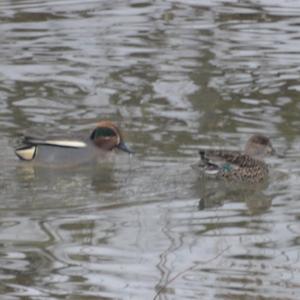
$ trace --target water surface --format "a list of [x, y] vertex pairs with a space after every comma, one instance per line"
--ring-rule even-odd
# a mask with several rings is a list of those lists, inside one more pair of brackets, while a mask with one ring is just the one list
[[[0, 221], [1, 299], [218, 299], [227, 300], [248, 299], [297, 300], [300, 292], [299, 278], [300, 212], [299, 114], [300, 8], [298, 1], [172, 1], [85, 1], [67, 0], [53, 1], [31, 0], [9, 1], [0, 2], [0, 122], [1, 126]], [[23, 133], [33, 133], [41, 135], [89, 133], [96, 121], [108, 118], [119, 124], [124, 131], [126, 141], [137, 153], [132, 157], [118, 153], [114, 162], [71, 170], [45, 170], [22, 164], [15, 158], [14, 151]], [[262, 187], [228, 186], [201, 178], [191, 165], [197, 162], [199, 145], [241, 149], [250, 135], [257, 132], [269, 135], [277, 151], [286, 154], [284, 159], [270, 158], [271, 173], [268, 184]]]

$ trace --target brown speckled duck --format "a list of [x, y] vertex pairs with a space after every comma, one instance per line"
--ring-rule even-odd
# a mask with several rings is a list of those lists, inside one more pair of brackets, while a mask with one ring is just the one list
[[208, 175], [212, 175], [234, 181], [241, 181], [253, 183], [258, 183], [264, 181], [268, 175], [268, 166], [263, 160], [264, 157], [275, 153], [272, 145], [268, 137], [260, 134], [252, 135], [246, 144], [244, 152], [225, 150], [208, 150], [200, 149], [199, 152], [201, 158], [200, 167], [203, 173]]

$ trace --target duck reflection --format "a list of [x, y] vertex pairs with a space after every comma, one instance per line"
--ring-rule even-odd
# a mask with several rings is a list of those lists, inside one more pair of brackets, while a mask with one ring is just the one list
[[250, 185], [243, 183], [236, 184], [231, 182], [225, 182], [221, 180], [212, 180], [208, 178], [201, 177], [197, 182], [195, 187], [200, 198], [198, 205], [198, 210], [203, 210], [217, 207], [222, 206], [227, 202], [245, 202], [248, 209], [249, 213], [254, 214], [259, 214], [264, 212], [270, 208], [272, 204], [272, 197], [266, 194], [266, 190], [268, 185], [266, 182], [260, 184]]
[[17, 180], [26, 186], [34, 186], [39, 189], [46, 186], [49, 191], [54, 189], [57, 194], [60, 190], [62, 192], [68, 190], [68, 194], [73, 194], [73, 192], [82, 188], [85, 190], [93, 191], [97, 193], [108, 193], [114, 191], [117, 187], [117, 183], [114, 177], [114, 169], [113, 164], [109, 163], [98, 165], [85, 165], [85, 166], [67, 169], [50, 169], [37, 166], [30, 164], [19, 164], [16, 169]]

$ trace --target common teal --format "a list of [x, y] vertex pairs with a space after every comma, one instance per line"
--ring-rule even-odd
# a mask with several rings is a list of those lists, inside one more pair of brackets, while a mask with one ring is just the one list
[[108, 153], [115, 149], [118, 149], [128, 153], [133, 153], [124, 142], [121, 131], [115, 124], [110, 121], [100, 121], [90, 135], [90, 136], [84, 139], [77, 140], [73, 139], [61, 139], [51, 138], [47, 139], [25, 136], [23, 140], [23, 146], [16, 149], [15, 153], [21, 160], [30, 161], [38, 165], [55, 166], [71, 166], [83, 164], [103, 158], [105, 158]]
[[246, 144], [244, 152], [225, 150], [210, 150], [200, 149], [199, 152], [201, 158], [200, 167], [204, 174], [212, 175], [230, 180], [257, 183], [261, 182], [267, 178], [268, 174], [268, 166], [263, 160], [264, 157], [275, 153], [274, 149], [268, 137], [260, 134], [252, 135]]

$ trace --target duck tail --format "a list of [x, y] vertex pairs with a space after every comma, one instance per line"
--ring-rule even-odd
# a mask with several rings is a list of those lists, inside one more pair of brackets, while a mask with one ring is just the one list
[[35, 156], [37, 151], [37, 147], [33, 145], [27, 145], [16, 149], [15, 152], [18, 157], [22, 160], [29, 161], [33, 160]]
[[218, 173], [220, 169], [218, 165], [210, 161], [205, 150], [200, 148], [199, 153], [201, 160], [199, 164], [199, 167], [207, 174], [214, 175]]
[[24, 136], [23, 141], [22, 139], [23, 144], [28, 145], [36, 145], [45, 143], [45, 141], [41, 139], [35, 137], [29, 136]]

